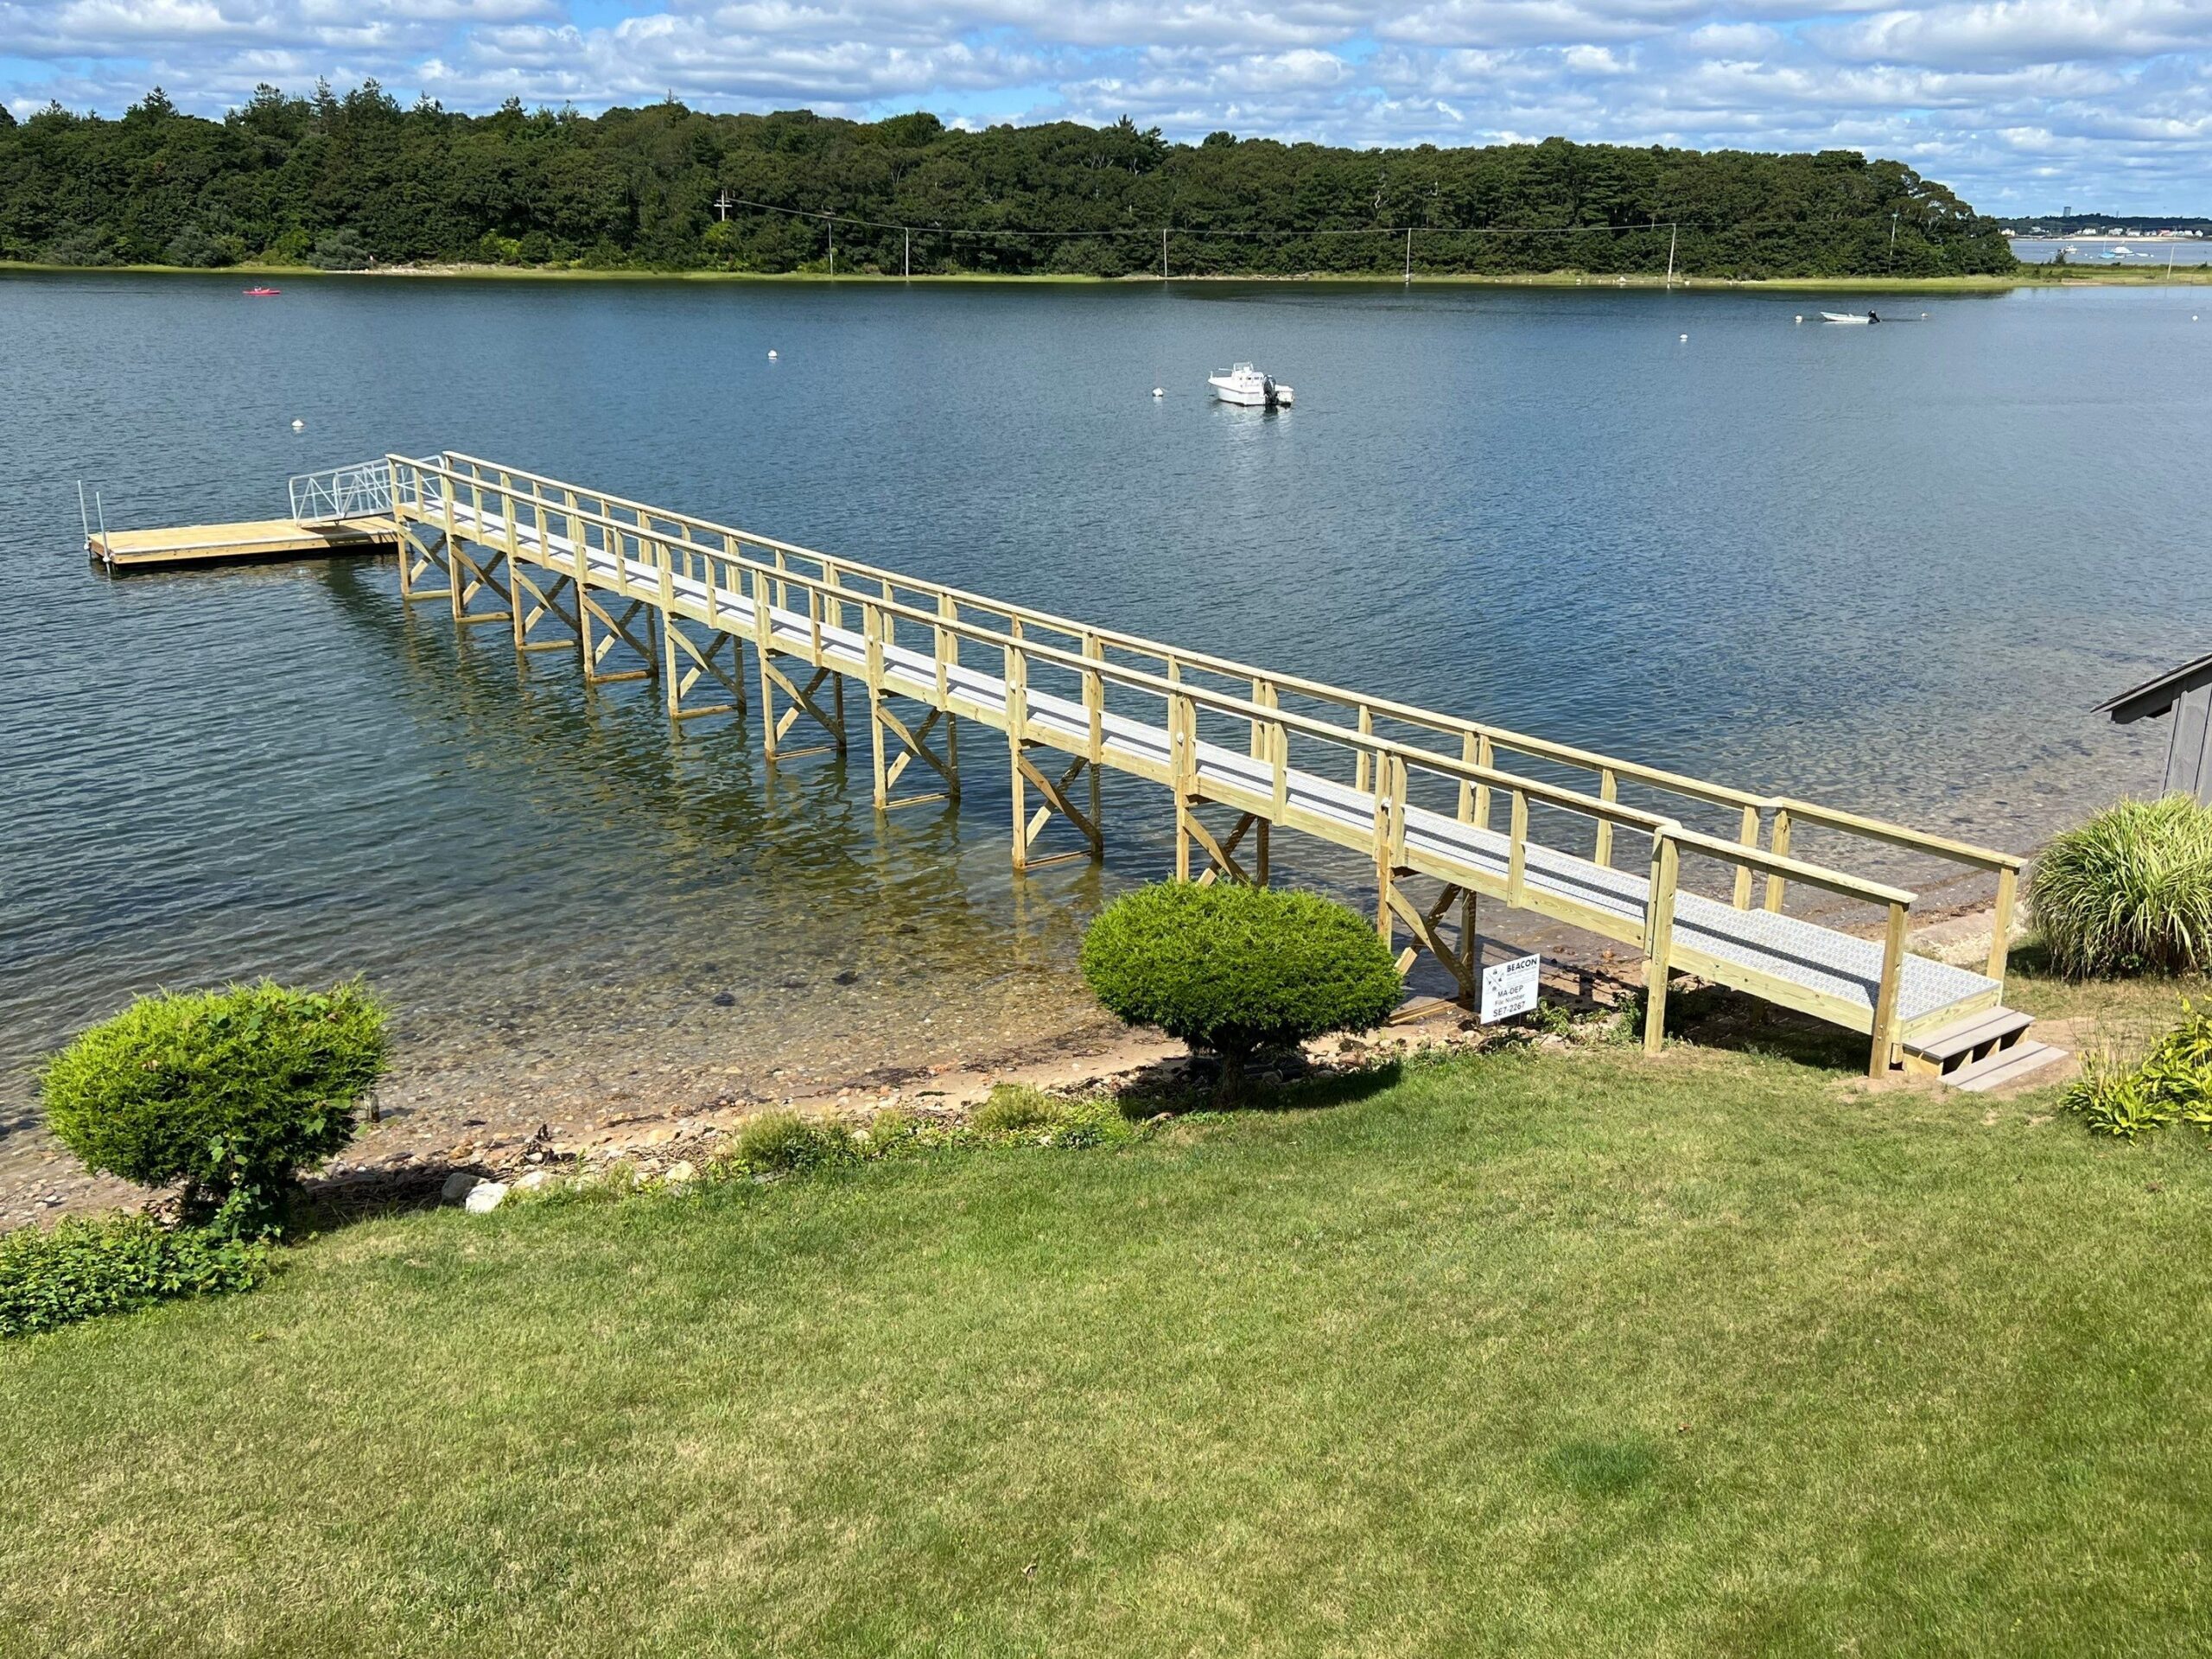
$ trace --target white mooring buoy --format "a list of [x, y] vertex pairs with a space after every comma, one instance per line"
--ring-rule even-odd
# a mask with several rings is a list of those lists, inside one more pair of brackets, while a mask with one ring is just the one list
[[1803, 321], [1803, 317], [1802, 314], [1793, 316], [1793, 322], [1796, 324], [1802, 324]]
[[1686, 343], [1689, 337], [1686, 332], [1679, 335], [1679, 341]]
[[767, 351], [767, 358], [771, 360], [778, 359], [779, 354], [775, 349], [772, 348]]
[[304, 430], [304, 420], [296, 417], [291, 423], [292, 429], [296, 431]]
[[1155, 398], [1164, 398], [1164, 388], [1156, 386], [1153, 390], [1151, 395]]

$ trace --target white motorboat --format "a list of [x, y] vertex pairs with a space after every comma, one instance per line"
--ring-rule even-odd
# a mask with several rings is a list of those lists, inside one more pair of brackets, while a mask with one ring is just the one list
[[1211, 375], [1208, 382], [1217, 399], [1248, 407], [1287, 407], [1293, 404], [1293, 389], [1279, 384], [1249, 363], [1236, 364], [1230, 372]]
[[1824, 321], [1831, 324], [1859, 325], [1872, 324], [1879, 321], [1878, 315], [1871, 311], [1866, 314], [1841, 314], [1823, 311], [1821, 315]]

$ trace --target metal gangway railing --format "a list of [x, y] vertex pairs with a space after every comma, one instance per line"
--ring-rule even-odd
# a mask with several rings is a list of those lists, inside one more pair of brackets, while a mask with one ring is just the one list
[[388, 460], [379, 459], [294, 476], [289, 481], [291, 518], [303, 526], [334, 524], [388, 515], [393, 511], [393, 474]]

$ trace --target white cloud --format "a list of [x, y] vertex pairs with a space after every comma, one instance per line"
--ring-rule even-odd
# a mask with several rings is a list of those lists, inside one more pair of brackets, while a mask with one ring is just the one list
[[509, 96], [591, 108], [677, 95], [710, 109], [797, 107], [858, 116], [929, 106], [958, 125], [1007, 118], [1137, 119], [1187, 138], [1214, 130], [1358, 144], [1469, 143], [1561, 135], [1637, 143], [1865, 149], [1920, 166], [1986, 207], [2048, 207], [2064, 199], [2123, 210], [2207, 211], [2212, 171], [2212, 3], [2202, 0], [0, 0], [0, 65], [2, 98], [20, 115], [53, 99], [112, 113], [158, 82], [182, 106], [215, 112], [266, 80], [302, 91], [321, 76], [342, 87], [372, 74], [404, 98], [423, 91], [457, 107], [486, 108]]

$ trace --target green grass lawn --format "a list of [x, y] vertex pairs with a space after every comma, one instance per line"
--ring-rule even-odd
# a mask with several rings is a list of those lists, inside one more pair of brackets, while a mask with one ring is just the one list
[[2212, 1155], [2193, 1131], [2098, 1145], [2041, 1093], [2002, 1101], [1864, 1086], [1796, 1060], [1680, 1046], [1655, 1064], [1622, 1049], [1464, 1060], [1268, 1113], [1179, 1123], [1119, 1150], [964, 1152], [687, 1197], [377, 1220], [308, 1241], [263, 1292], [107, 1319], [0, 1347], [0, 1646], [15, 1652], [205, 1654], [2138, 1654], [2202, 1652], [2212, 1622]]

